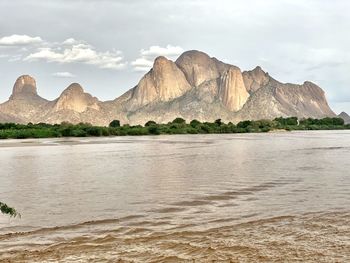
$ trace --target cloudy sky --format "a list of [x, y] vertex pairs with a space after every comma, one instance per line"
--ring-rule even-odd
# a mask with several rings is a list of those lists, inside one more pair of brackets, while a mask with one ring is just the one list
[[238, 66], [244, 71], [260, 65], [274, 77], [283, 82], [302, 83], [306, 80], [314, 81], [325, 90], [331, 106], [338, 113], [343, 110], [350, 112], [350, 17], [348, 13], [350, 9], [350, 1], [345, 0], [166, 0], [0, 0], [0, 101], [4, 101], [9, 97], [14, 82], [19, 75], [30, 74], [36, 78], [39, 94], [47, 99], [55, 99], [70, 82], [80, 82], [85, 90], [103, 100], [113, 99], [135, 85], [144, 73], [150, 68], [155, 57], [161, 55], [174, 59], [185, 50], [195, 49], [203, 51], [224, 61]]

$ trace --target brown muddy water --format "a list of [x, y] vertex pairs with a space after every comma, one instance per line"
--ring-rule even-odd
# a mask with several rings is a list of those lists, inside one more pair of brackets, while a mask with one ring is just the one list
[[0, 262], [350, 262], [350, 131], [318, 131], [262, 134], [170, 136], [66, 139], [16, 140], [0, 141], [0, 200], [18, 209], [22, 215], [22, 219], [13, 219], [0, 215]]

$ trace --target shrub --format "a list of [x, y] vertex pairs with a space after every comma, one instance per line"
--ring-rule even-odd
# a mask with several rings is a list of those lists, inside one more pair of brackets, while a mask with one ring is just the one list
[[11, 207], [10, 207], [4, 203], [0, 202], [0, 209], [1, 213], [9, 215], [12, 217], [21, 217], [20, 213], [16, 212], [18, 211]]
[[86, 131], [88, 135], [97, 137], [102, 136], [102, 129], [98, 127], [90, 127], [86, 129]]
[[154, 125], [152, 125], [148, 127], [148, 130], [149, 134], [155, 135], [159, 135], [160, 134], [160, 130], [159, 130], [158, 126]]
[[298, 118], [296, 117], [288, 117], [286, 118], [281, 117], [273, 119], [279, 124], [283, 126], [291, 126], [298, 125]]
[[221, 126], [223, 124], [221, 120], [222, 119], [217, 119], [216, 121], [215, 119], [215, 123], [217, 126]]
[[252, 124], [252, 121], [248, 120], [244, 121], [242, 121], [237, 124], [237, 127], [240, 128], [246, 128]]

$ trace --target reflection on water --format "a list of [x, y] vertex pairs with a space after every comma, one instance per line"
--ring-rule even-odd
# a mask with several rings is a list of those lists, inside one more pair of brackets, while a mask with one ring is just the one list
[[345, 262], [350, 260], [350, 223], [349, 219], [350, 191], [350, 132], [304, 132], [261, 134], [136, 137], [28, 140], [9, 140], [0, 142], [0, 199], [17, 208], [22, 214], [21, 220], [0, 216], [0, 259], [17, 262], [60, 261], [74, 262], [107, 260], [138, 261], [164, 261], [173, 262], [197, 260], [201, 262], [214, 260], [246, 262], [296, 261]]

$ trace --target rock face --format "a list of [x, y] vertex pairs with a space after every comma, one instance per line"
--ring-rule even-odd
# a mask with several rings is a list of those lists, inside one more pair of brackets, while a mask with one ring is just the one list
[[350, 124], [350, 117], [346, 112], [342, 112], [337, 116], [343, 119], [346, 124]]
[[243, 77], [245, 86], [248, 92], [252, 94], [253, 93], [259, 89], [260, 87], [264, 86], [268, 83], [270, 78], [267, 72], [266, 74], [259, 65], [256, 68], [251, 71], [247, 71], [243, 72]]
[[22, 97], [26, 97], [37, 96], [37, 93], [36, 82], [34, 78], [28, 75], [22, 75], [24, 76], [20, 76], [16, 81], [14, 85], [12, 94], [10, 98], [10, 99], [14, 99]]
[[33, 77], [28, 75], [24, 75], [19, 77], [16, 81], [14, 85], [12, 94], [7, 102], [0, 104], [0, 116], [2, 116], [3, 122], [6, 121], [6, 122], [11, 121], [22, 123], [35, 122], [38, 120], [38, 113], [41, 113], [45, 111], [45, 105], [49, 102], [41, 97], [37, 94], [36, 82]]
[[240, 70], [236, 67], [231, 67], [221, 76], [220, 80], [219, 91], [219, 95], [222, 101], [226, 108], [227, 108], [231, 111], [235, 112], [240, 110], [246, 102], [249, 96], [249, 95], [244, 84], [242, 75]]
[[114, 119], [119, 119], [122, 123], [143, 124], [151, 119], [157, 122], [168, 122], [179, 116], [187, 120], [196, 119], [200, 121], [213, 121], [220, 118], [224, 121], [236, 122], [249, 119], [271, 119], [282, 116], [289, 116], [321, 118], [328, 116], [336, 116], [329, 106], [322, 88], [310, 82], [306, 82], [300, 85], [282, 83], [274, 79], [260, 67], [242, 73], [238, 67], [224, 63], [199, 51], [192, 50], [184, 53], [174, 62], [163, 57], [158, 57], [154, 62], [153, 68], [141, 79], [137, 85], [115, 100], [103, 102], [85, 92], [79, 84], [75, 83], [71, 84], [56, 100], [48, 101], [40, 97], [37, 93], [36, 82], [32, 77], [25, 75], [18, 78], [14, 86], [12, 95], [8, 101], [0, 105], [0, 122], [11, 121], [23, 123], [36, 122], [59, 123], [65, 121], [74, 123], [87, 122], [98, 125], [106, 125]]
[[334, 113], [330, 108], [325, 97], [324, 91], [316, 85], [310, 82], [306, 82], [302, 85], [288, 84], [284, 84], [277, 81], [272, 78], [270, 78], [268, 83], [264, 86], [258, 89], [251, 96], [240, 112], [237, 115], [237, 119], [272, 119], [279, 116], [287, 117], [288, 116], [296, 116], [299, 118], [305, 118], [309, 117], [316, 118], [321, 118], [329, 116], [334, 117]]
[[169, 101], [182, 95], [191, 88], [185, 77], [184, 73], [177, 67], [175, 63], [169, 60], [164, 57], [158, 57], [155, 61], [152, 69], [142, 78], [137, 86], [133, 90], [131, 100], [132, 100], [131, 105], [134, 108], [138, 107], [143, 106], [156, 101], [161, 102]]
[[220, 74], [215, 60], [211, 59], [208, 55], [202, 52], [193, 50], [185, 52], [176, 60], [176, 64], [184, 73], [188, 82], [192, 86], [197, 87], [206, 81], [219, 78]]

